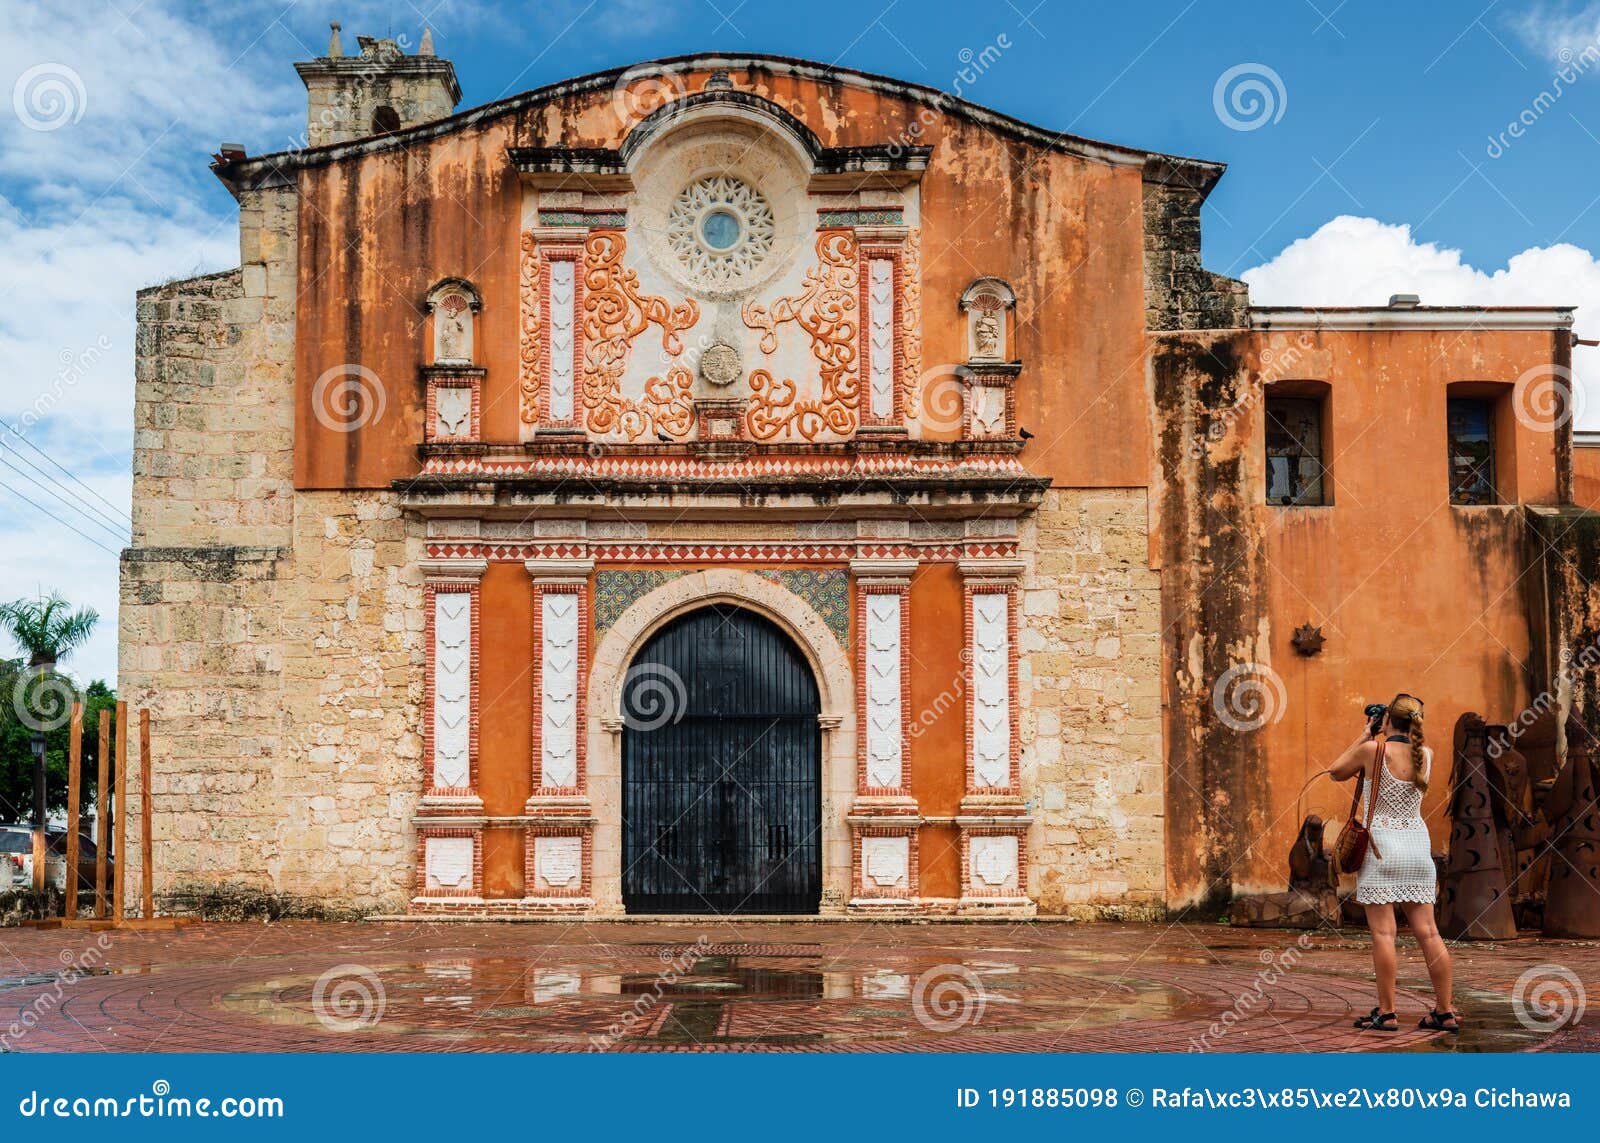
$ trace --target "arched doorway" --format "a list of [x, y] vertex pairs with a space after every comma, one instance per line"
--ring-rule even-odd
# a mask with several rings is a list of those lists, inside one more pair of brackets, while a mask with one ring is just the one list
[[815, 913], [821, 897], [821, 776], [818, 686], [805, 656], [784, 631], [768, 619], [733, 605], [717, 604], [688, 612], [665, 625], [642, 647], [624, 677], [622, 699], [623, 901], [629, 913]]

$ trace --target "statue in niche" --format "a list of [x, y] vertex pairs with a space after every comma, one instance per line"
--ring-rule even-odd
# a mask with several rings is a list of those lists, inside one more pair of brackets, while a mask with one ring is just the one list
[[1507, 836], [1503, 803], [1487, 754], [1488, 730], [1482, 717], [1474, 713], [1463, 714], [1455, 729], [1450, 796], [1451, 831], [1438, 915], [1440, 932], [1449, 939], [1504, 940], [1517, 936], [1506, 865], [1502, 855], [1502, 838]]
[[1007, 311], [1015, 306], [1015, 295], [1006, 283], [996, 278], [981, 278], [971, 284], [961, 296], [960, 306], [967, 318], [967, 343], [968, 360], [975, 362], [1001, 362], [1008, 356], [1006, 329]]
[[470, 309], [468, 301], [458, 293], [451, 293], [442, 298], [436, 307], [435, 330], [435, 363], [466, 363], [471, 361], [470, 336]]
[[980, 310], [974, 319], [974, 357], [983, 358], [998, 358], [1000, 351], [1001, 332], [1000, 323], [994, 310]]
[[477, 294], [469, 284], [460, 279], [447, 279], [435, 286], [428, 296], [427, 305], [432, 317], [432, 364], [451, 366], [471, 365], [473, 360], [474, 313], [480, 308]]

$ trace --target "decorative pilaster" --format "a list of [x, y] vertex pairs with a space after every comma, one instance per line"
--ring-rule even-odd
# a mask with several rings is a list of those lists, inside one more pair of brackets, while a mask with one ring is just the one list
[[1019, 562], [1003, 560], [962, 560], [959, 566], [964, 580], [967, 713], [966, 792], [956, 821], [961, 834], [962, 894], [958, 912], [1030, 915], [1036, 910], [1026, 888], [1027, 831], [1032, 819], [1021, 796], [1018, 700], [1017, 587], [1023, 568]]
[[917, 832], [921, 819], [910, 781], [909, 687], [910, 679], [910, 584], [918, 562], [913, 559], [856, 559], [851, 564], [856, 589], [855, 624], [858, 732], [857, 737], [857, 792], [848, 820], [852, 830], [853, 886], [850, 910], [865, 912], [914, 910], [918, 893]]
[[592, 908], [592, 835], [594, 819], [588, 794], [584, 721], [590, 650], [590, 559], [528, 560], [525, 565], [532, 579], [534, 636], [532, 778], [534, 790], [524, 809], [530, 820], [525, 836], [524, 871], [524, 904], [550, 911], [585, 911]]
[[522, 421], [531, 434], [570, 433], [580, 430], [577, 388], [583, 361], [582, 317], [584, 302], [582, 252], [592, 218], [583, 212], [539, 210], [540, 225], [524, 230], [521, 240], [519, 347]]
[[424, 560], [425, 590], [425, 645], [426, 649], [424, 738], [425, 780], [421, 811], [428, 816], [482, 813], [482, 802], [477, 789], [478, 751], [478, 688], [480, 641], [479, 582], [487, 564], [483, 559]]
[[862, 384], [860, 427], [865, 432], [906, 432], [903, 394], [906, 387], [903, 300], [903, 246], [909, 231], [904, 225], [867, 225], [855, 226], [858, 248], [859, 312], [861, 316], [858, 360]]

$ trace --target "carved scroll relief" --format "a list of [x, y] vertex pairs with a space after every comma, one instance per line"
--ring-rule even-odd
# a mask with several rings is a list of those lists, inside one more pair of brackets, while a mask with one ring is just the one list
[[769, 357], [777, 352], [780, 327], [794, 322], [809, 336], [812, 355], [820, 365], [821, 393], [816, 398], [801, 396], [794, 378], [778, 378], [767, 368], [754, 369], [750, 379], [752, 394], [747, 423], [752, 438], [768, 441], [781, 435], [813, 440], [825, 432], [847, 437], [856, 431], [860, 400], [860, 382], [858, 356], [858, 249], [855, 237], [849, 230], [824, 230], [817, 238], [818, 264], [805, 272], [802, 293], [777, 299], [770, 306], [757, 303], [746, 304], [742, 312], [745, 325], [762, 333], [758, 349]]

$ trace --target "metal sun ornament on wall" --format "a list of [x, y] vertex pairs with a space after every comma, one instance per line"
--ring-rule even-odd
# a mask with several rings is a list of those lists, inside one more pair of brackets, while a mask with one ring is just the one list
[[1293, 634], [1291, 642], [1295, 650], [1303, 656], [1310, 657], [1320, 653], [1326, 641], [1320, 627], [1307, 623], [1296, 628]]

